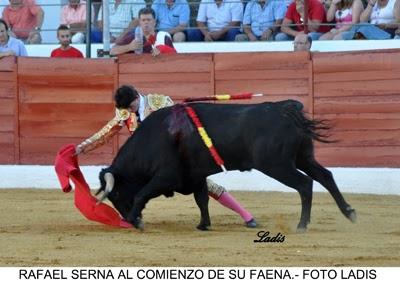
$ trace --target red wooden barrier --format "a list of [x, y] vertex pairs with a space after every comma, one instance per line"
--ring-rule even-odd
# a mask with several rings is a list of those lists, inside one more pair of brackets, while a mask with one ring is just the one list
[[7, 57], [0, 59], [0, 163], [18, 163], [19, 157], [19, 153], [18, 149], [19, 145], [18, 132], [18, 125], [17, 80], [17, 66], [15, 57]]
[[400, 166], [400, 95], [399, 90], [400, 82], [400, 59], [398, 51], [381, 51], [379, 52], [320, 53], [313, 54], [314, 84], [314, 113], [316, 118], [326, 118], [334, 120], [336, 124], [332, 132], [334, 138], [340, 141], [334, 144], [320, 145], [316, 154], [327, 164], [337, 166], [386, 166], [391, 167]]
[[223, 53], [214, 55], [215, 69], [215, 91], [217, 94], [222, 93], [235, 93], [245, 91], [256, 93], [263, 93], [267, 96], [243, 102], [250, 103], [268, 101], [276, 101], [286, 99], [296, 99], [304, 103], [306, 110], [309, 111], [311, 90], [310, 87], [310, 81], [313, 75], [310, 71], [311, 61], [308, 52], [266, 52], [262, 53], [245, 53], [225, 54]]
[[[114, 90], [121, 84], [132, 84], [142, 93], [156, 93], [170, 95], [177, 103], [184, 98], [216, 94], [248, 92], [265, 93], [265, 97], [243, 102], [249, 103], [281, 100], [290, 98], [299, 100], [305, 104], [305, 109], [313, 117], [331, 119], [336, 124], [331, 134], [340, 142], [332, 144], [317, 144], [317, 155], [324, 165], [335, 166], [400, 167], [400, 52], [391, 50], [368, 52], [324, 53], [290, 52], [260, 53], [183, 54], [157, 57], [125, 55], [116, 60], [82, 59], [18, 58], [18, 65], [15, 58], [0, 59], [0, 163], [43, 164], [52, 164], [57, 150], [66, 143], [78, 143], [97, 131], [114, 115], [112, 97]], [[80, 158], [83, 164], [108, 164], [128, 135], [124, 129], [120, 135], [107, 145]]]
[[[19, 120], [20, 148], [20, 164], [48, 164], [54, 161], [55, 154], [60, 147], [67, 143], [79, 143], [102, 127], [113, 115], [112, 93], [116, 87], [117, 65], [114, 60], [68, 59], [26, 58], [20, 57], [18, 61]], [[80, 158], [84, 164], [89, 163], [108, 163], [116, 152], [112, 143]]]

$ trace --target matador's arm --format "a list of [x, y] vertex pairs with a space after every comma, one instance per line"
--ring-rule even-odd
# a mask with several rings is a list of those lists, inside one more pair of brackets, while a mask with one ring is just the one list
[[110, 121], [99, 131], [87, 139], [77, 146], [76, 150], [76, 154], [86, 153], [93, 150], [103, 145], [109, 141], [124, 125], [125, 121], [129, 119], [130, 115], [129, 111], [125, 109], [122, 110], [116, 109], [116, 116]]

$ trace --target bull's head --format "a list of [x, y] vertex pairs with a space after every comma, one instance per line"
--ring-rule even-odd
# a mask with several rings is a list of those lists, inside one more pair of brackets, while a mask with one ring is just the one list
[[133, 205], [135, 194], [135, 190], [132, 184], [126, 183], [125, 182], [122, 177], [120, 177], [113, 172], [111, 168], [107, 168], [100, 171], [99, 178], [101, 186], [96, 193], [96, 196], [103, 192], [103, 193], [98, 199], [99, 203], [103, 201], [107, 198], [111, 201], [113, 205], [118, 211], [122, 216], [122, 217], [126, 219]]

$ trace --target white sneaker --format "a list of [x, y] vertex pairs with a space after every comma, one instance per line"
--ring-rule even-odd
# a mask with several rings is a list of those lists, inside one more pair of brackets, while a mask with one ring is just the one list
[[71, 43], [77, 44], [82, 43], [86, 42], [85, 41], [85, 37], [84, 33], [80, 32], [79, 32], [75, 34], [74, 34], [71, 39]]

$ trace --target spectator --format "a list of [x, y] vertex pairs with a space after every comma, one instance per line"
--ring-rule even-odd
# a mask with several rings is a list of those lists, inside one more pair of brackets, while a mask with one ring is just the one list
[[245, 9], [243, 21], [243, 29], [244, 33], [236, 36], [236, 41], [246, 41], [269, 40], [273, 40], [274, 35], [276, 34], [280, 26], [285, 15], [287, 9], [285, 3], [280, 1], [262, 0], [253, 0], [247, 4]]
[[61, 45], [59, 48], [55, 49], [51, 52], [51, 57], [73, 58], [83, 58], [83, 54], [77, 49], [71, 46], [70, 47], [71, 39], [71, 32], [67, 25], [60, 25], [57, 30], [57, 37]]
[[[296, 0], [290, 4], [287, 11], [281, 27], [281, 33], [276, 34], [275, 40], [279, 41], [292, 40], [296, 35], [300, 33], [304, 33], [304, 0]], [[308, 0], [308, 25], [309, 35], [313, 40], [317, 40], [322, 34], [329, 31], [330, 27], [321, 24], [326, 24], [326, 15], [325, 10], [323, 6], [319, 0]], [[295, 27], [291, 27], [292, 24], [295, 24]]]
[[[110, 40], [113, 44], [115, 42], [121, 44], [120, 40], [130, 31], [135, 28], [138, 24], [138, 14], [141, 9], [146, 7], [145, 0], [111, 0], [109, 6], [110, 35]], [[100, 8], [99, 17], [99, 21], [96, 26], [102, 31], [102, 8]]]
[[341, 35], [342, 39], [346, 40], [357, 39], [389, 39], [394, 37], [397, 29], [398, 25], [396, 21], [397, 10], [400, 9], [400, 0], [369, 0], [368, 4], [364, 11], [361, 13], [360, 20], [360, 24], [352, 27], [349, 31], [343, 32]]
[[3, 19], [8, 23], [9, 27], [15, 36], [23, 41], [28, 44], [37, 44], [41, 42], [41, 37], [40, 32], [44, 17], [44, 12], [41, 7], [36, 4], [35, 0], [9, 0], [10, 4], [3, 11]]
[[176, 53], [175, 49], [172, 42], [172, 39], [168, 33], [164, 32], [160, 32], [156, 33], [155, 28], [156, 23], [155, 14], [154, 10], [150, 8], [144, 8], [139, 11], [139, 26], [142, 30], [143, 34], [143, 40], [139, 40], [135, 39], [135, 29], [129, 32], [117, 43], [113, 46], [110, 52], [111, 55], [117, 55], [125, 53], [131, 53], [136, 51], [134, 50], [143, 50], [143, 53], [152, 53], [153, 56], [157, 56], [161, 53]]
[[198, 29], [187, 29], [188, 41], [234, 41], [236, 36], [240, 33], [239, 27], [243, 18], [243, 4], [238, 0], [227, 1], [225, 0], [217, 0], [213, 3], [208, 0], [201, 0], [197, 17], [197, 23]]
[[0, 59], [7, 56], [27, 56], [27, 52], [25, 47], [22, 41], [18, 39], [9, 36], [9, 29], [7, 24], [4, 20], [0, 19]]
[[85, 43], [86, 15], [86, 3], [79, 0], [69, 0], [69, 4], [62, 7], [60, 18], [60, 24], [65, 25], [69, 28], [72, 35], [70, 39], [72, 43]]
[[186, 40], [185, 29], [188, 27], [190, 18], [190, 9], [187, 0], [154, 0], [152, 7], [156, 13], [157, 25], [155, 29], [168, 32], [172, 37], [174, 42], [183, 42]]
[[361, 15], [360, 22], [368, 22], [374, 25], [376, 25], [381, 29], [388, 33], [393, 37], [398, 26], [396, 19], [396, 9], [398, 14], [400, 7], [400, 0], [369, 0], [367, 7]]
[[298, 33], [300, 34], [297, 34], [293, 41], [294, 51], [310, 51], [312, 44], [312, 38], [303, 33]]
[[327, 13], [327, 21], [331, 23], [334, 19], [336, 23], [335, 28], [331, 29], [330, 32], [326, 33], [320, 37], [320, 40], [342, 40], [342, 35], [341, 37], [342, 32], [350, 30], [352, 26], [358, 23], [360, 19], [360, 15], [364, 8], [361, 0], [332, 0], [331, 4]]

